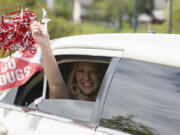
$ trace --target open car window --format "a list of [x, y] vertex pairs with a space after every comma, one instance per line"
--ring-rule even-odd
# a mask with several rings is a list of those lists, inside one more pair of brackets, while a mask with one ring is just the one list
[[[38, 111], [43, 112], [50, 114], [64, 117], [76, 120], [84, 121], [87, 122], [91, 122], [93, 118], [95, 106], [96, 102], [85, 101], [81, 100], [67, 99], [49, 99], [49, 91], [48, 84], [44, 79], [44, 75], [42, 72], [38, 72], [25, 84], [24, 85], [19, 87], [15, 98], [14, 104], [24, 107], [27, 107], [31, 109], [38, 109]], [[64, 80], [67, 84], [67, 80], [72, 69], [73, 64], [77, 62], [84, 61], [94, 62], [97, 63], [101, 63], [106, 66], [107, 69], [112, 59], [111, 57], [107, 57], [79, 56], [73, 56], [67, 55], [65, 56], [57, 56], [56, 58], [59, 65], [60, 70], [62, 74]], [[43, 92], [44, 83], [46, 83], [46, 87], [45, 88]], [[42, 98], [44, 93], [44, 98]], [[40, 99], [42, 100], [37, 100]]]

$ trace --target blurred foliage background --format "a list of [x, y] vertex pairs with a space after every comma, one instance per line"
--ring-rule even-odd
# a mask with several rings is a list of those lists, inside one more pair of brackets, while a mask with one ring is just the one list
[[[75, 0], [53, 0], [54, 5], [50, 8], [48, 8], [48, 0], [1, 0], [0, 3], [1, 14], [5, 14], [13, 11], [17, 11], [19, 6], [22, 6], [23, 9], [27, 9], [33, 11], [39, 20], [43, 19], [42, 18], [42, 9], [45, 8], [48, 13], [48, 18], [52, 20], [48, 24], [48, 30], [50, 34], [50, 38], [52, 39], [66, 36], [75, 35], [97, 33], [130, 33], [134, 32], [133, 29], [133, 20], [138, 18], [134, 18], [134, 0], [95, 0], [90, 4], [83, 7], [86, 11], [86, 15], [82, 15], [80, 23], [74, 23], [73, 19], [73, 4]], [[164, 12], [166, 13], [165, 18], [162, 22], [158, 22], [155, 17], [154, 19], [153, 13], [154, 7], [153, 0], [137, 0], [137, 15], [142, 14], [146, 14], [152, 18], [152, 22], [137, 22], [136, 33], [147, 33], [150, 29], [158, 33], [167, 33], [167, 19], [166, 21], [167, 13], [167, 8], [164, 8]], [[179, 25], [180, 19], [180, 0], [173, 0], [172, 11], [172, 33], [180, 33], [180, 29]], [[87, 0], [82, 0], [85, 1]]]

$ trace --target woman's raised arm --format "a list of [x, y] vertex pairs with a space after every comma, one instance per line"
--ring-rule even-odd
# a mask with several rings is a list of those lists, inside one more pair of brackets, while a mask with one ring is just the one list
[[46, 76], [48, 80], [49, 88], [49, 98], [68, 98], [70, 97], [68, 91], [67, 87], [59, 70], [59, 68], [55, 58], [52, 52], [50, 45], [49, 35], [47, 31], [44, 30], [43, 25], [42, 25], [39, 23], [34, 23], [32, 24], [31, 25], [31, 29], [33, 37], [40, 46], [42, 51], [42, 56], [44, 71]]

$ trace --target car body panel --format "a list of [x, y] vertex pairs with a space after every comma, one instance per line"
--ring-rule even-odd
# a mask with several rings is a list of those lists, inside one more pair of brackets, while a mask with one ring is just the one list
[[47, 135], [51, 134], [55, 135], [64, 134], [68, 135], [77, 134], [82, 135], [86, 134], [89, 135], [93, 135], [94, 133], [94, 128], [92, 127], [86, 127], [74, 122], [74, 121], [63, 118], [60, 118], [55, 120], [46, 118], [39, 114], [30, 110], [26, 112], [20, 111], [1, 108], [0, 109], [0, 117], [1, 125], [3, 125], [3, 128], [1, 132], [8, 132], [8, 134], [13, 135], [37, 135], [42, 134]]

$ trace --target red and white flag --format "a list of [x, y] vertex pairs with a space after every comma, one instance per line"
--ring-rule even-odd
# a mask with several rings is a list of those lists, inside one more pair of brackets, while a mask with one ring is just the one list
[[15, 87], [22, 85], [28, 81], [35, 72], [39, 71], [43, 71], [42, 61], [41, 56], [41, 50], [39, 46], [38, 45], [34, 45], [35, 48], [37, 48], [35, 52], [31, 53], [29, 49], [25, 50], [19, 50], [12, 54], [12, 55], [5, 58], [0, 59], [0, 91]]

